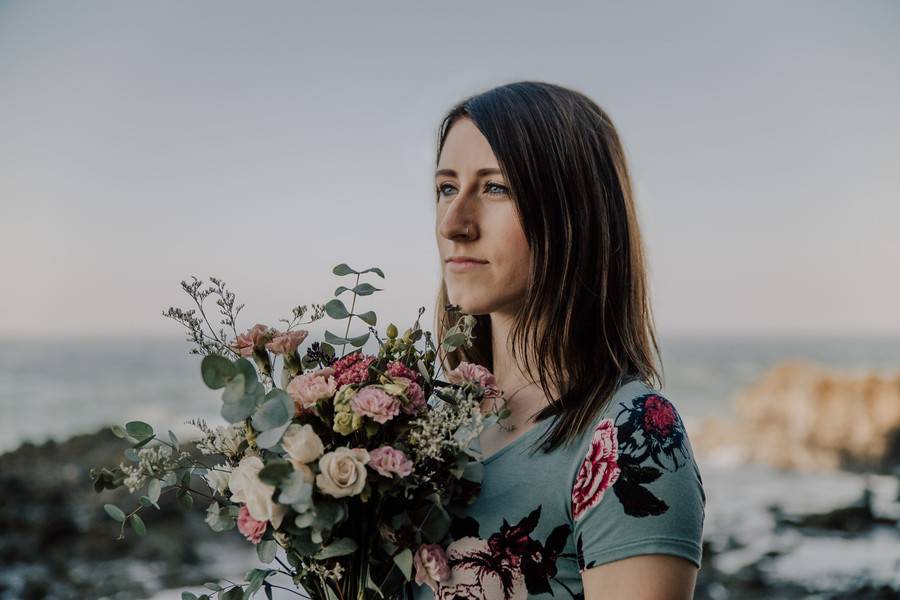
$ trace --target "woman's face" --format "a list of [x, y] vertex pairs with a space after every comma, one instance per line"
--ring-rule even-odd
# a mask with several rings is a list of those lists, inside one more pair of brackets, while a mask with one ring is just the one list
[[[517, 209], [489, 143], [469, 118], [460, 118], [451, 126], [443, 147], [436, 172], [436, 237], [449, 302], [458, 305], [463, 312], [475, 315], [503, 312], [511, 314], [526, 292], [530, 259], [530, 250], [518, 217]], [[458, 256], [468, 256], [484, 262], [456, 263], [447, 261]]]

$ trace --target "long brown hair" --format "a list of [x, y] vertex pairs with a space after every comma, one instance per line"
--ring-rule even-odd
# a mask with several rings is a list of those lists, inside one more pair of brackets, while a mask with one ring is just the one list
[[[529, 373], [535, 373], [550, 404], [532, 417], [536, 422], [558, 414], [559, 420], [541, 436], [546, 452], [573, 441], [600, 415], [615, 391], [627, 380], [640, 379], [652, 387], [661, 387], [662, 379], [653, 359], [662, 367], [649, 298], [646, 260], [625, 152], [612, 121], [603, 109], [581, 92], [545, 82], [520, 80], [473, 95], [456, 104], [442, 120], [438, 134], [436, 166], [451, 125], [461, 117], [469, 117], [490, 144], [510, 189], [532, 256], [527, 294], [517, 311], [510, 342], [513, 359]], [[463, 361], [479, 364], [493, 371], [490, 315], [476, 315], [473, 346], [446, 353], [440, 361], [445, 369], [453, 369]], [[435, 309], [435, 330], [439, 341], [451, 325], [446, 284], [442, 274]], [[559, 398], [552, 395], [551, 386], [560, 392]]]

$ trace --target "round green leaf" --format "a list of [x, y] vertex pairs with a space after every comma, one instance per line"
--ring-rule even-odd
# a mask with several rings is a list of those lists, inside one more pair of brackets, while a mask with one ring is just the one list
[[294, 409], [293, 401], [289, 395], [282, 390], [272, 390], [276, 393], [270, 393], [268, 399], [256, 410], [251, 420], [252, 424], [257, 431], [265, 431], [279, 427], [290, 421], [293, 415]]
[[341, 276], [351, 274], [356, 274], [357, 272], [345, 263], [340, 264], [335, 266], [332, 271], [335, 275]]
[[125, 424], [125, 430], [128, 435], [138, 440], [144, 440], [154, 435], [154, 429], [148, 424], [141, 421], [131, 421]]
[[142, 519], [136, 514], [132, 514], [129, 520], [134, 531], [140, 536], [146, 535], [146, 527]]
[[277, 549], [277, 543], [273, 540], [262, 540], [257, 546], [257, 554], [260, 561], [264, 563], [271, 563], [275, 557]]
[[112, 425], [110, 428], [112, 432], [116, 437], [123, 438], [126, 436], [126, 430], [119, 425]]
[[369, 325], [372, 326], [376, 326], [377, 322], [377, 314], [373, 311], [369, 311], [357, 315], [355, 315]]
[[326, 312], [331, 318], [338, 319], [343, 319], [348, 317], [351, 315], [341, 300], [337, 298], [334, 298], [326, 303], [325, 308]]
[[104, 509], [109, 516], [115, 520], [120, 522], [124, 522], [126, 518], [125, 513], [119, 508], [113, 504], [108, 503], [104, 505]]
[[236, 374], [236, 369], [234, 363], [221, 355], [211, 354], [204, 357], [201, 363], [201, 374], [204, 382], [210, 389], [218, 389], [224, 387], [228, 380]]

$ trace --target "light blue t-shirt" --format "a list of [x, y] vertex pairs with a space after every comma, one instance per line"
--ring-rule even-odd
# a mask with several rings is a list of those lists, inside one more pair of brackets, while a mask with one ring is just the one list
[[528, 598], [584, 599], [581, 571], [600, 564], [641, 554], [662, 553], [683, 557], [699, 567], [706, 500], [702, 480], [682, 421], [673, 403], [644, 382], [632, 379], [621, 385], [600, 416], [580, 437], [577, 444], [563, 445], [548, 454], [539, 448], [530, 455], [531, 444], [552, 426], [556, 416], [541, 421], [506, 446], [485, 458], [481, 493], [468, 509], [465, 518], [455, 521], [451, 533], [454, 540], [447, 549], [452, 577], [439, 584], [437, 595], [426, 585], [414, 586], [416, 600], [468, 598], [474, 599], [513, 600]]

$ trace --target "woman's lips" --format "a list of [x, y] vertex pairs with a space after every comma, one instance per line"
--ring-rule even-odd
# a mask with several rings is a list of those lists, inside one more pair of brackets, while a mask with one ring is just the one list
[[451, 261], [447, 262], [447, 267], [450, 272], [467, 272], [484, 266], [488, 263], [466, 260], [468, 261]]

